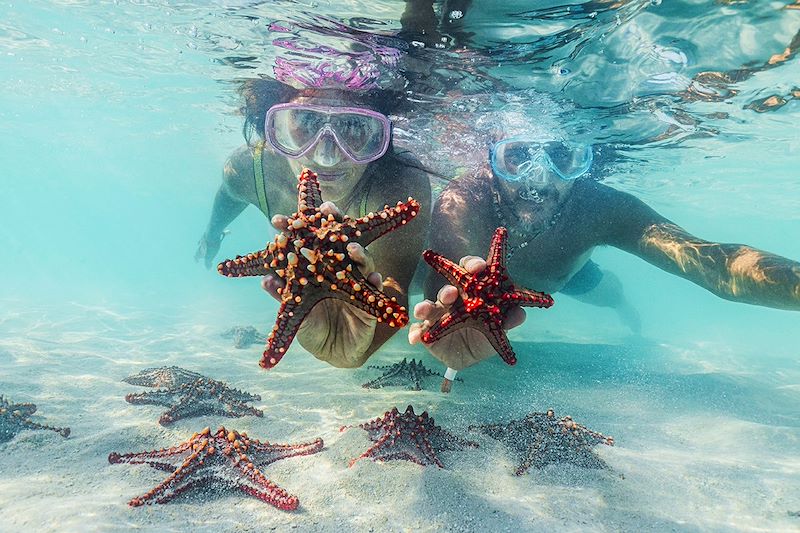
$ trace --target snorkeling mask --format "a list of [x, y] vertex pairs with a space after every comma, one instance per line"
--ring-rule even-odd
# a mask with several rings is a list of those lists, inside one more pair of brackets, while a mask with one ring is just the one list
[[563, 141], [549, 141], [543, 142], [522, 136], [505, 139], [495, 144], [490, 151], [490, 162], [493, 173], [500, 178], [513, 182], [524, 180], [533, 185], [547, 183], [547, 173], [551, 172], [563, 180], [574, 180], [587, 173], [591, 166], [593, 159], [592, 146], [583, 144]]
[[268, 142], [275, 150], [292, 159], [300, 158], [312, 150], [323, 136], [328, 136], [348, 159], [357, 164], [365, 164], [376, 160], [386, 153], [391, 139], [391, 120], [381, 113], [366, 108], [325, 106], [307, 104], [285, 103], [273, 106], [267, 111], [265, 122], [265, 133]]

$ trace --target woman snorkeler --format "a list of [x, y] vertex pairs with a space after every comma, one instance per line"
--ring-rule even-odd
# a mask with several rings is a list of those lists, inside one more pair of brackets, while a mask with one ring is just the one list
[[[408, 307], [408, 289], [422, 251], [430, 219], [431, 192], [428, 177], [409, 153], [398, 153], [392, 147], [391, 122], [387, 115], [399, 97], [387, 91], [351, 91], [317, 88], [295, 89], [276, 81], [260, 79], [246, 82], [241, 87], [247, 144], [234, 152], [225, 164], [222, 183], [216, 195], [207, 229], [200, 241], [196, 257], [210, 267], [219, 249], [226, 227], [249, 205], [255, 205], [280, 231], [286, 228], [286, 215], [297, 209], [297, 177], [305, 166], [317, 173], [325, 202], [322, 207], [323, 213], [358, 217], [411, 195], [426, 207], [403, 229], [389, 233], [369, 246], [369, 251], [358, 245], [349, 247], [350, 258], [357, 263], [368, 280], [404, 306]], [[337, 367], [359, 367], [397, 331], [364, 312], [342, 301], [327, 298], [316, 305], [299, 330], [297, 338], [301, 345], [319, 359]], [[282, 281], [276, 276], [264, 276], [261, 286], [275, 298]]]

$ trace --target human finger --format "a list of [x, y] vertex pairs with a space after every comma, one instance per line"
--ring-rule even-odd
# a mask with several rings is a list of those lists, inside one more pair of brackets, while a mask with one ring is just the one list
[[332, 215], [338, 220], [343, 219], [343, 214], [339, 208], [331, 201], [326, 201], [321, 204], [319, 208], [321, 213], [325, 216]]
[[288, 217], [284, 215], [280, 214], [276, 214], [271, 218], [271, 223], [277, 230], [284, 231], [288, 229]]
[[426, 320], [433, 314], [435, 310], [435, 305], [433, 301], [427, 300], [423, 300], [415, 305], [413, 312], [414, 318], [418, 320]]
[[453, 305], [456, 301], [459, 295], [458, 289], [451, 285], [444, 285], [439, 291], [437, 295], [437, 303], [442, 305], [447, 306]]
[[423, 327], [421, 323], [415, 323], [410, 326], [408, 335], [408, 339], [409, 343], [413, 345], [421, 342], [423, 333]]
[[513, 306], [508, 312], [505, 318], [505, 321], [503, 325], [504, 329], [509, 330], [519, 326], [523, 324], [527, 316], [523, 308], [519, 306]]
[[285, 285], [283, 280], [271, 274], [267, 275], [262, 277], [261, 282], [261, 286], [263, 290], [264, 290], [277, 300], [281, 300], [281, 297], [277, 290]]
[[348, 244], [346, 249], [351, 260], [358, 264], [360, 270], [366, 275], [375, 271], [374, 261], [371, 255], [361, 244], [352, 242]]
[[379, 290], [383, 290], [382, 276], [379, 272], [371, 272], [366, 278], [368, 282]]

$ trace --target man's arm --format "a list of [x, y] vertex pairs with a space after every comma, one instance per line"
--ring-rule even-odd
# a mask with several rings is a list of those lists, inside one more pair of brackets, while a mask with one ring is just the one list
[[664, 270], [693, 282], [720, 297], [728, 300], [782, 309], [800, 310], [800, 263], [742, 244], [708, 242], [694, 236], [676, 224], [670, 221], [636, 198], [628, 194], [598, 185], [607, 197], [603, 203], [613, 220], [606, 227], [606, 244], [610, 244], [636, 255]]

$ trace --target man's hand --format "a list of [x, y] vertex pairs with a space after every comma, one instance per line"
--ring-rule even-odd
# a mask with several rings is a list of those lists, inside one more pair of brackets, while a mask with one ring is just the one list
[[[483, 360], [496, 353], [493, 347], [482, 333], [473, 328], [465, 327], [453, 332], [432, 343], [424, 345], [435, 357], [454, 370], [460, 370]], [[414, 317], [422, 321], [411, 325], [408, 338], [411, 344], [422, 342], [422, 335], [440, 318], [447, 313], [459, 297], [458, 289], [450, 285], [446, 285], [438, 291], [436, 303], [426, 299], [414, 307]], [[481, 273], [486, 267], [486, 260], [475, 256], [465, 256], [458, 263], [471, 274]], [[516, 305], [509, 312], [505, 318], [504, 328], [509, 329], [521, 325], [526, 317], [524, 310]]]
[[[319, 359], [336, 367], [347, 368], [361, 367], [368, 357], [368, 349], [372, 342], [377, 324], [377, 318], [343, 301], [336, 299], [325, 299], [314, 306], [300, 327], [296, 338], [301, 345]], [[381, 275], [374, 271], [374, 261], [365, 248], [358, 243], [349, 243], [347, 247], [348, 256], [354, 262], [370, 284], [381, 291], [383, 285]], [[276, 290], [284, 286], [283, 280], [275, 275], [267, 275], [262, 278], [261, 287], [276, 299], [282, 299]], [[325, 202], [319, 207], [324, 216], [331, 214], [340, 221], [343, 214], [332, 202]], [[276, 214], [271, 221], [276, 230], [286, 231], [288, 227], [288, 217]]]

